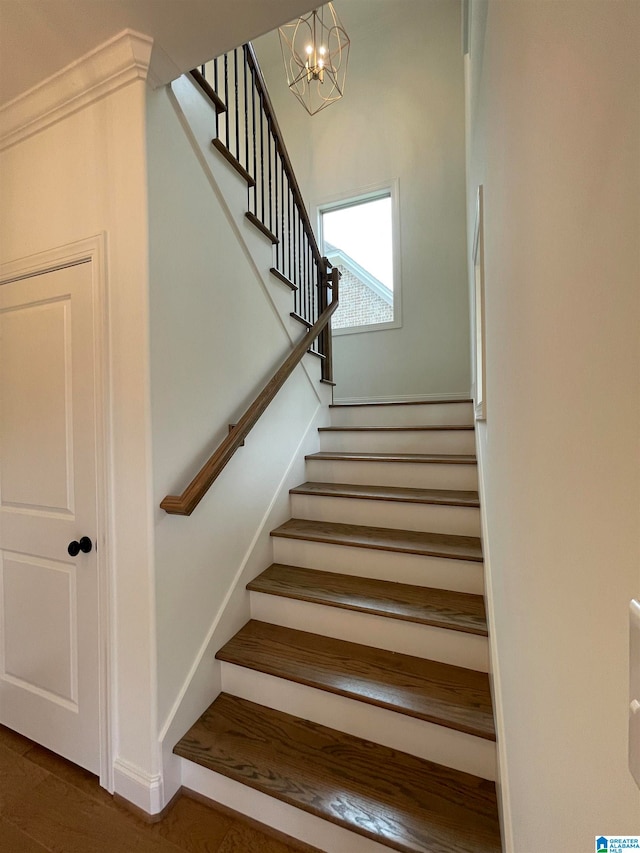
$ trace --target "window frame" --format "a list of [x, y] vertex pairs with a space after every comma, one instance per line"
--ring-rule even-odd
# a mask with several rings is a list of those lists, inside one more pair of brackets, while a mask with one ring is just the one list
[[396, 178], [378, 184], [330, 196], [314, 205], [314, 210], [317, 223], [318, 242], [324, 252], [323, 217], [324, 213], [387, 197], [391, 198], [391, 216], [393, 264], [393, 320], [381, 323], [376, 323], [332, 329], [332, 335], [336, 336], [383, 331], [402, 327], [402, 303], [400, 225], [399, 206], [399, 182]]

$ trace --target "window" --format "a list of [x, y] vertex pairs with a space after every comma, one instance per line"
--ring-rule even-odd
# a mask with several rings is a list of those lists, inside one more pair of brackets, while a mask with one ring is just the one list
[[332, 319], [333, 333], [338, 334], [394, 328], [400, 326], [398, 261], [396, 247], [396, 189], [388, 185], [358, 196], [326, 203], [319, 207], [320, 230], [323, 254], [341, 271], [339, 306]]

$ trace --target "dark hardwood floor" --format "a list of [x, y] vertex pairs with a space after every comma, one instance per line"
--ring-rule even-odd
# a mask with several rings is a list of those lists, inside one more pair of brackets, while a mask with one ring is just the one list
[[312, 849], [276, 834], [258, 824], [219, 808], [213, 808], [184, 795], [179, 798], [161, 821], [149, 824], [115, 801], [98, 783], [96, 777], [0, 725], [0, 852], [5, 853], [97, 853], [198, 853], [313, 853]]

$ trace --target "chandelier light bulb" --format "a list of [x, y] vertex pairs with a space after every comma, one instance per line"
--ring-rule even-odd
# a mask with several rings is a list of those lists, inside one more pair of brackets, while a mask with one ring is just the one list
[[350, 42], [335, 11], [333, 4], [329, 3], [279, 28], [281, 47], [289, 88], [311, 116], [343, 96]]

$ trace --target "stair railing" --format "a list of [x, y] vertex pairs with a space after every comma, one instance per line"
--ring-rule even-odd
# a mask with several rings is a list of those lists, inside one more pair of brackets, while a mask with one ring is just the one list
[[[339, 273], [320, 252], [252, 44], [247, 44], [190, 73], [215, 107], [215, 137], [211, 142], [246, 180], [248, 196], [247, 218], [274, 244], [274, 265], [270, 272], [293, 291], [294, 316], [309, 329], [277, 369], [238, 422], [230, 428], [229, 434], [182, 493], [165, 497], [159, 506], [171, 514], [190, 515], [234, 454], [306, 352], [311, 352], [322, 359], [322, 380], [333, 384], [330, 320], [338, 305]], [[208, 65], [212, 68], [211, 80], [205, 73]]]
[[[291, 288], [294, 294], [294, 315], [310, 329], [326, 305], [322, 291], [326, 290], [325, 267], [310, 220], [253, 46], [246, 44], [191, 72], [191, 76], [211, 99], [216, 108], [214, 145], [247, 180], [247, 216], [274, 244], [274, 265], [271, 272]], [[312, 346], [312, 351], [326, 359], [325, 340], [321, 339]], [[331, 380], [331, 364], [325, 366], [323, 378]]]

